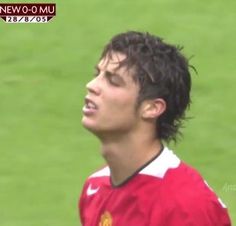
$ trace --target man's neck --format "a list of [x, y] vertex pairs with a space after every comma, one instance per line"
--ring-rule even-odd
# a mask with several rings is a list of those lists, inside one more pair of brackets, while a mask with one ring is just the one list
[[154, 157], [161, 151], [162, 147], [160, 140], [154, 138], [150, 138], [144, 134], [140, 136], [136, 135], [126, 135], [124, 136], [117, 136], [113, 139], [102, 140], [102, 154], [105, 159], [106, 160], [111, 171], [111, 178], [113, 185], [117, 186], [121, 184], [141, 167], [150, 160]]

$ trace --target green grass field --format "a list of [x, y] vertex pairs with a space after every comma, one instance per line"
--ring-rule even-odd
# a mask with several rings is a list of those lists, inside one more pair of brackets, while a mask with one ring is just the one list
[[176, 145], [171, 145], [181, 158], [199, 170], [211, 186], [227, 205], [233, 222], [236, 222], [236, 165], [235, 161], [236, 153], [235, 129], [236, 109], [234, 105], [236, 77], [235, 57], [236, 41], [235, 15], [236, 1], [208, 0], [204, 1], [198, 0], [130, 0], [110, 1], [106, 0], [82, 1], [73, 0], [63, 1], [57, 0], [57, 15], [49, 24], [5, 24], [1, 19], [0, 24], [0, 162], [0, 226], [79, 226], [77, 202], [85, 178], [102, 164], [103, 160], [99, 155], [99, 142], [82, 127], [80, 122], [86, 83], [92, 78], [93, 70], [103, 46], [114, 34], [129, 30], [148, 31], [163, 37], [169, 42], [186, 46], [184, 52], [189, 56], [195, 55], [191, 62], [198, 69], [198, 75], [193, 73], [193, 105], [188, 115], [192, 117], [183, 131], [186, 136]]

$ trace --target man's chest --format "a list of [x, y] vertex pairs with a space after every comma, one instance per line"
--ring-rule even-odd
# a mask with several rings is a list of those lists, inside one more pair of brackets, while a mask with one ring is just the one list
[[[150, 213], [152, 209], [152, 203], [158, 201], [152, 199], [152, 194], [144, 189], [105, 189], [101, 188], [95, 193], [87, 195], [83, 208], [83, 214], [84, 222], [83, 226], [133, 226], [144, 226], [149, 225]], [[157, 212], [159, 211], [155, 210]]]

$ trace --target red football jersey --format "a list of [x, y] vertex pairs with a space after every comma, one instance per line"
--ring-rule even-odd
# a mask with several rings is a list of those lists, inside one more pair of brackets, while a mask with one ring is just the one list
[[109, 167], [106, 167], [90, 176], [84, 186], [79, 205], [81, 221], [83, 226], [231, 226], [230, 220], [225, 206], [206, 183], [196, 170], [193, 169], [181, 161], [172, 151], [165, 147], [161, 154], [149, 162], [138, 171], [123, 184], [116, 187], [111, 184]]

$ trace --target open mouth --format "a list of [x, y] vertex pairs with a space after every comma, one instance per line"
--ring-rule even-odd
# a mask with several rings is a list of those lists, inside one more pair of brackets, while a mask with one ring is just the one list
[[88, 102], [87, 104], [86, 102], [86, 106], [85, 104], [86, 108], [91, 109], [96, 109], [96, 105], [94, 103], [90, 102]]
[[85, 99], [85, 104], [83, 108], [83, 113], [86, 115], [90, 115], [95, 113], [98, 108], [96, 104], [90, 99], [87, 97]]
[[95, 103], [93, 101], [86, 97], [85, 100], [85, 104], [86, 108], [91, 109], [97, 109], [97, 107]]

